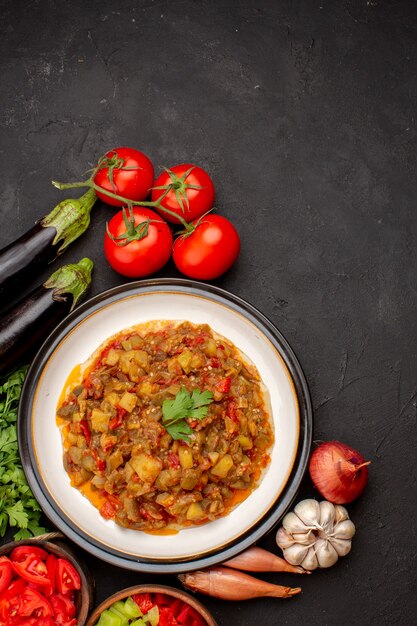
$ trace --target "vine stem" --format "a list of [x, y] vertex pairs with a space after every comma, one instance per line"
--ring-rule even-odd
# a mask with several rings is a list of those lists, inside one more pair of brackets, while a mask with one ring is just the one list
[[127, 204], [129, 206], [138, 206], [155, 208], [178, 219], [186, 232], [191, 233], [195, 228], [192, 224], [188, 223], [182, 216], [162, 206], [161, 202], [170, 190], [170, 188], [167, 188], [157, 201], [132, 201], [107, 190], [95, 184], [92, 178], [90, 178], [85, 181], [72, 183], [61, 183], [57, 181], [52, 181], [52, 185], [60, 190], [87, 187], [92, 189], [96, 192], [99, 192], [111, 198]]

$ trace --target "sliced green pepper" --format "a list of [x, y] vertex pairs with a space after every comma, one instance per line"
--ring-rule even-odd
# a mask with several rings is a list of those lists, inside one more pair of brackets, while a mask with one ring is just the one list
[[124, 611], [127, 616], [132, 619], [137, 618], [142, 616], [142, 613], [139, 607], [134, 600], [130, 597], [128, 597], [124, 603]]
[[158, 626], [159, 618], [159, 611], [158, 606], [153, 606], [147, 613], [144, 617], [145, 620], [149, 622], [150, 626]]
[[[116, 616], [120, 619], [120, 625], [118, 626], [128, 626], [129, 622], [129, 618], [117, 608], [116, 604], [117, 606], [117, 602], [110, 607], [109, 607], [108, 611], [110, 612]], [[122, 604], [123, 607], [124, 603], [120, 603]]]
[[123, 623], [122, 618], [114, 613], [110, 612], [110, 610], [104, 610], [101, 614], [96, 626], [122, 626]]

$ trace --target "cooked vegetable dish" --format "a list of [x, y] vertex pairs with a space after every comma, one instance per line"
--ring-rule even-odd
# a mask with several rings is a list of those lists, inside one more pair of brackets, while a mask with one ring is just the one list
[[245, 361], [237, 348], [206, 325], [162, 321], [140, 325], [121, 332], [104, 343], [89, 360], [76, 385], [70, 385], [57, 410], [64, 446], [64, 465], [73, 485], [81, 490], [99, 510], [102, 516], [128, 528], [144, 530], [177, 529], [210, 521], [227, 514], [256, 487], [270, 459], [269, 452], [274, 439], [270, 417], [265, 404], [264, 391], [257, 369]]

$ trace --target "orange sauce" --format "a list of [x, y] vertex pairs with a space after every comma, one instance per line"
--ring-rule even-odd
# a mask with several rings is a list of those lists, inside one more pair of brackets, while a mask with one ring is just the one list
[[225, 516], [229, 513], [231, 508], [232, 508], [244, 501], [251, 493], [252, 489], [244, 489], [240, 490], [235, 490], [230, 499], [225, 502], [226, 509]]
[[88, 498], [93, 505], [98, 509], [106, 503], [108, 499], [104, 493], [104, 492], [98, 489], [94, 489], [89, 481], [77, 486], [77, 488], [84, 496]]
[[141, 531], [147, 534], [161, 536], [166, 536], [178, 534], [179, 531], [171, 528], [162, 528], [164, 529], [154, 530], [145, 530]]

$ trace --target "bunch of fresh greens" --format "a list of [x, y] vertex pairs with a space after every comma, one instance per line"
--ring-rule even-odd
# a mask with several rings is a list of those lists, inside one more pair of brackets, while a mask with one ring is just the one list
[[46, 530], [39, 525], [41, 510], [28, 485], [22, 467], [18, 450], [16, 424], [18, 404], [27, 367], [22, 367], [8, 377], [0, 387], [0, 537], [4, 536], [8, 527], [14, 527], [19, 529], [14, 535], [15, 540], [25, 539], [33, 535], [42, 534]]

